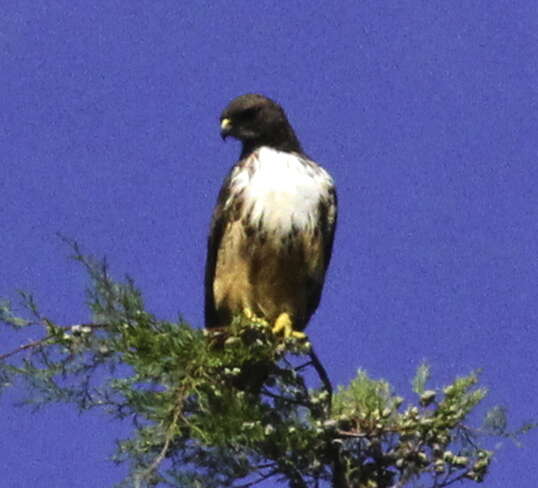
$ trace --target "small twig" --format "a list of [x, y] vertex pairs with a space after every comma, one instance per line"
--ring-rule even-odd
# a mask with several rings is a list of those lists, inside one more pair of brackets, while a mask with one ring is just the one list
[[445, 474], [444, 478], [439, 485], [439, 487], [444, 487], [450, 478], [450, 477], [454, 471], [453, 467], [449, 465], [446, 475]]
[[167, 430], [164, 444], [158, 455], [153, 461], [150, 466], [145, 469], [135, 480], [135, 487], [138, 488], [141, 486], [141, 481], [147, 478], [150, 474], [154, 472], [167, 455], [170, 445], [174, 436], [174, 431], [176, 427], [183, 408], [184, 392], [184, 387], [178, 392], [178, 402], [175, 409], [172, 421]]
[[332, 454], [333, 460], [332, 484], [333, 488], [350, 488], [347, 482], [345, 473], [345, 469], [339, 455], [339, 450], [336, 448]]
[[275, 399], [285, 401], [292, 404], [295, 404], [307, 407], [310, 407], [310, 404], [305, 402], [301, 402], [301, 401], [286, 397], [274, 394], [266, 389], [263, 389], [262, 393], [265, 395]]
[[443, 488], [448, 486], [456, 482], [461, 481], [464, 479], [468, 471], [467, 469], [466, 471], [465, 471], [459, 475], [449, 480], [447, 479], [440, 484], [439, 487]]
[[[330, 417], [332, 405], [333, 388], [328, 375], [323, 365], [314, 351], [313, 347], [310, 347], [309, 356], [311, 360], [311, 363], [314, 367], [328, 395], [328, 414]], [[336, 488], [345, 488], [347, 484], [345, 480], [344, 469], [339, 456], [339, 450], [337, 447], [333, 447], [334, 451], [332, 456], [333, 458], [333, 486]]]
[[[465, 440], [467, 442], [476, 450], [480, 449], [479, 448], [479, 447], [476, 443], [473, 438], [472, 429], [462, 424], [459, 427], [459, 432], [460, 434]], [[473, 430], [478, 431], [478, 428]]]
[[[311, 361], [296, 368], [296, 372], [310, 365], [312, 365], [316, 371], [322, 383], [325, 390], [328, 394], [327, 411], [327, 415], [330, 416], [332, 404], [333, 388], [328, 375], [323, 365], [316, 354], [312, 346], [310, 346], [309, 355]], [[345, 480], [344, 471], [339, 455], [339, 449], [336, 447], [332, 447], [333, 451], [332, 455], [333, 459], [333, 486], [336, 488], [346, 488], [347, 485]], [[301, 479], [300, 487], [304, 484], [306, 488], [306, 483]]]
[[235, 486], [234, 488], [249, 488], [273, 476], [278, 473], [278, 469], [275, 469], [264, 475], [262, 475], [256, 480], [240, 485]]
[[331, 408], [332, 402], [333, 388], [327, 373], [324, 367], [317, 356], [312, 346], [309, 352], [312, 364], [314, 367], [323, 384], [325, 389], [329, 395], [328, 405], [329, 407], [329, 415]]
[[293, 485], [291, 485], [291, 486], [299, 488], [308, 488], [307, 484], [304, 480], [301, 474], [297, 468], [291, 467], [295, 471], [295, 475], [293, 479]]
[[295, 371], [298, 372], [312, 365], [312, 361], [309, 361], [301, 365], [294, 368]]
[[24, 345], [17, 348], [16, 349], [4, 354], [0, 355], [0, 361], [4, 360], [8, 358], [25, 350], [34, 348], [39, 346], [44, 343], [48, 340], [52, 338], [54, 336], [47, 336], [43, 338], [42, 339], [36, 340]]
[[358, 438], [364, 438], [368, 436], [368, 434], [363, 432], [357, 432], [345, 431], [338, 429], [337, 428], [336, 432], [339, 436], [343, 437]]
[[265, 469], [269, 468], [273, 468], [277, 466], [277, 463], [275, 462], [269, 462], [271, 463], [267, 463], [255, 466], [254, 468], [257, 470]]
[[[21, 346], [9, 352], [0, 355], [0, 361], [1, 361], [26, 350], [34, 348], [46, 343], [49, 340], [54, 338], [54, 335], [48, 335], [44, 337]], [[67, 326], [59, 326], [55, 325], [54, 327], [65, 331], [71, 331], [75, 327], [103, 328], [108, 326], [108, 324], [102, 324], [88, 323], [86, 324], [75, 324]], [[46, 327], [47, 323], [46, 318], [43, 325]]]

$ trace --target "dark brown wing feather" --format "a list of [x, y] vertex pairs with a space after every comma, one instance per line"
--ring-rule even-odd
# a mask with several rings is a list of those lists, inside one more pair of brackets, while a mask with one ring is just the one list
[[205, 274], [205, 304], [204, 308], [205, 316], [205, 327], [209, 328], [218, 326], [219, 323], [215, 301], [213, 285], [217, 261], [218, 253], [226, 226], [229, 222], [230, 216], [225, 208], [225, 204], [230, 194], [230, 174], [226, 179], [219, 193], [217, 204], [213, 213], [210, 231], [208, 238]]
[[[328, 198], [321, 201], [320, 206], [318, 226], [323, 242], [323, 251], [324, 255], [323, 272], [324, 277], [331, 259], [335, 232], [337, 221], [337, 195], [334, 185], [329, 191]], [[307, 301], [305, 326], [317, 308], [320, 302], [323, 286], [323, 281], [311, 280], [308, 285], [308, 296]]]
[[334, 238], [337, 222], [337, 215], [338, 201], [335, 187], [330, 188], [328, 201], [324, 205], [325, 207], [322, 215], [320, 219], [320, 224], [322, 227], [322, 233], [325, 237], [324, 239], [325, 273], [331, 261]]

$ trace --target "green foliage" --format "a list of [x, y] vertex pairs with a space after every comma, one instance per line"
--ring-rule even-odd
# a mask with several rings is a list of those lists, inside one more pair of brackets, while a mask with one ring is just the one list
[[8, 324], [14, 328], [21, 328], [27, 326], [30, 322], [20, 317], [15, 316], [12, 311], [11, 304], [8, 300], [0, 300], [0, 322]]
[[477, 443], [477, 432], [467, 427], [463, 422], [471, 411], [487, 394], [483, 388], [474, 388], [478, 380], [476, 374], [456, 379], [453, 383], [441, 390], [424, 390], [429, 374], [429, 366], [423, 364], [419, 367], [413, 383], [415, 391], [420, 394], [418, 404], [403, 408], [403, 399], [393, 394], [387, 381], [370, 379], [364, 371], [359, 371], [357, 376], [347, 388], [341, 388], [334, 398], [334, 413], [338, 421], [337, 433], [343, 439], [341, 452], [345, 457], [345, 465], [349, 467], [346, 474], [346, 482], [350, 486], [400, 486], [415, 479], [423, 479], [427, 473], [432, 477], [432, 486], [443, 486], [464, 478], [482, 481], [487, 471], [492, 453], [479, 447]]
[[413, 391], [418, 394], [422, 395], [425, 391], [426, 384], [429, 380], [431, 376], [431, 369], [429, 365], [424, 361], [418, 368], [415, 376], [412, 382]]
[[[275, 337], [267, 327], [238, 316], [227, 330], [204, 331], [180, 322], [161, 321], [145, 310], [142, 298], [131, 279], [121, 283], [111, 280], [106, 265], [83, 256], [74, 243], [75, 258], [86, 268], [92, 281], [87, 294], [93, 322], [63, 327], [40, 315], [31, 295], [21, 295], [33, 319], [17, 318], [7, 301], [0, 304], [0, 320], [10, 328], [39, 327], [44, 331], [41, 339], [0, 356], [0, 390], [18, 380], [25, 382], [28, 403], [37, 408], [52, 402], [70, 402], [82, 411], [100, 407], [116, 418], [134, 420], [132, 436], [119, 442], [114, 460], [130, 464], [130, 475], [121, 486], [248, 487], [267, 479], [281, 480], [293, 488], [315, 487], [322, 483], [340, 488], [404, 486], [415, 481], [438, 488], [460, 479], [483, 481], [493, 453], [479, 446], [484, 434], [508, 437], [504, 409], [490, 410], [481, 429], [467, 427], [466, 419], [487, 393], [477, 385], [478, 378], [475, 373], [459, 378], [443, 389], [425, 389], [431, 372], [427, 364], [420, 365], [412, 386], [418, 397], [415, 405], [405, 405], [402, 397], [395, 395], [387, 381], [373, 380], [361, 369], [347, 387], [339, 387], [334, 396], [325, 379], [326, 375], [308, 343]], [[304, 373], [313, 368], [321, 378], [321, 385], [307, 385]]]

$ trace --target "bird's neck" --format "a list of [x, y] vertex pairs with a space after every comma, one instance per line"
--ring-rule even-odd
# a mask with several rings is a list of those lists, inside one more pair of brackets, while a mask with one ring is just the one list
[[302, 153], [302, 148], [298, 139], [291, 127], [286, 127], [279, 131], [276, 131], [269, 136], [265, 137], [262, 137], [250, 140], [242, 140], [242, 148], [241, 157], [242, 159], [247, 157], [256, 150], [263, 146], [272, 148], [273, 149], [284, 152], [291, 152]]

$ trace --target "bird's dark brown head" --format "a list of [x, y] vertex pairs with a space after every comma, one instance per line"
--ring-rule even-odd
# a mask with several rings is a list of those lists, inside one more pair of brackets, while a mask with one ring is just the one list
[[243, 157], [260, 146], [267, 146], [284, 151], [301, 152], [300, 144], [290, 124], [282, 107], [272, 100], [262, 95], [256, 94], [246, 94], [233, 99], [222, 113], [220, 119], [221, 135], [224, 139], [229, 136], [236, 138], [243, 143]]

